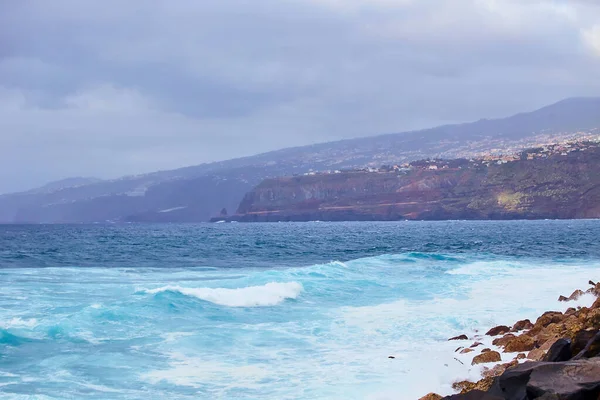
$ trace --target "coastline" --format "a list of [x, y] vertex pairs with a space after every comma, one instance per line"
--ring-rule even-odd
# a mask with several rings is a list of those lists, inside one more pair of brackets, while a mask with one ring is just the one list
[[[526, 400], [539, 398], [560, 400], [591, 399], [600, 399], [600, 284], [589, 280], [589, 288], [575, 290], [569, 297], [560, 295], [558, 301], [572, 306], [563, 311], [547, 311], [533, 321], [527, 319], [514, 322], [511, 326], [503, 325], [492, 327], [484, 334], [480, 331], [470, 336], [463, 334], [447, 340], [457, 344], [455, 360], [463, 364], [469, 362], [478, 378], [469, 380], [457, 379], [452, 386], [456, 394], [444, 396], [431, 392], [418, 400], [438, 400], [442, 399], [459, 400], [492, 400], [513, 399]], [[577, 302], [590, 306], [573, 304]]]

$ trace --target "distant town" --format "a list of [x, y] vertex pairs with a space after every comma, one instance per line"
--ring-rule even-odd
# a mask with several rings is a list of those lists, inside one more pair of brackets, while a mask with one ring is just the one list
[[[555, 156], [567, 156], [570, 152], [585, 151], [593, 147], [600, 147], [600, 129], [594, 129], [587, 132], [582, 132], [565, 134], [539, 135], [517, 143], [512, 142], [504, 148], [495, 148], [482, 152], [465, 151], [463, 155], [453, 159], [439, 158], [427, 159], [377, 167], [369, 166], [363, 168], [317, 171], [310, 171], [301, 175], [307, 176], [348, 173], [349, 172], [373, 173], [406, 172], [417, 169], [435, 170], [442, 169], [455, 169], [485, 167], [495, 164], [499, 165], [522, 160], [530, 160]], [[481, 148], [481, 142], [477, 142], [477, 147]]]

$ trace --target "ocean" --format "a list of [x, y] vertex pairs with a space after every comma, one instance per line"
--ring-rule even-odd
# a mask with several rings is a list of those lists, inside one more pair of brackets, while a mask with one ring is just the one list
[[[600, 221], [483, 221], [479, 222], [315, 223], [158, 225], [96, 225], [0, 226], [0, 399], [416, 399], [430, 392], [452, 394], [451, 382], [479, 375], [481, 366], [471, 367], [468, 355], [455, 354], [456, 347], [471, 344], [446, 341], [458, 334], [477, 335], [496, 325], [539, 316], [545, 310], [562, 310], [575, 304], [557, 302], [558, 297], [587, 286], [588, 280], [600, 280]], [[591, 298], [584, 296], [578, 304], [591, 304]]]

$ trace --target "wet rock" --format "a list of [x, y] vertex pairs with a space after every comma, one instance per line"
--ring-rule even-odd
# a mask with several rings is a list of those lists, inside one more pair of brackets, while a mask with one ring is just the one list
[[446, 400], [504, 400], [504, 398], [490, 394], [480, 390], [474, 390], [466, 393], [450, 396], [443, 398]]
[[515, 359], [518, 360], [525, 359], [527, 358], [525, 353], [519, 353], [516, 357]]
[[575, 314], [578, 311], [575, 308], [571, 307], [569, 308], [565, 311], [565, 315], [568, 316]]
[[600, 309], [600, 298], [598, 298], [593, 304], [591, 307], [591, 309]]
[[562, 295], [560, 297], [559, 295], [558, 301], [560, 302], [564, 302], [568, 301], [568, 298]]
[[596, 282], [595, 284], [592, 280], [589, 280], [588, 284], [590, 284], [592, 286], [596, 286]]
[[542, 398], [549, 399], [553, 395], [559, 400], [597, 399], [600, 394], [600, 358], [552, 363], [551, 362], [525, 363], [510, 369], [497, 378], [488, 394], [499, 396], [505, 399], [533, 399]]
[[501, 325], [502, 326], [497, 326], [489, 330], [486, 334], [486, 335], [491, 336], [495, 336], [502, 335], [506, 333], [510, 332], [511, 328], [507, 326]]
[[512, 334], [507, 334], [501, 338], [494, 339], [492, 343], [495, 346], [504, 346], [510, 341], [515, 338], [516, 338], [516, 335]]
[[594, 337], [589, 340], [584, 349], [577, 354], [574, 358], [576, 360], [583, 358], [588, 358], [595, 357], [600, 355], [600, 332], [597, 332]]
[[419, 400], [441, 400], [443, 397], [441, 395], [434, 393], [430, 393], [420, 398]]
[[581, 290], [575, 290], [569, 297], [567, 300], [570, 301], [575, 301], [579, 299], [580, 297], [584, 295], [584, 292]]
[[468, 340], [468, 336], [467, 336], [463, 334], [463, 335], [458, 336], [448, 339], [448, 341], [461, 340]]
[[389, 356], [388, 359], [395, 359], [395, 356]]
[[530, 336], [526, 335], [522, 335], [509, 341], [504, 347], [504, 352], [508, 353], [515, 352], [521, 352], [533, 350], [535, 346], [535, 340]]
[[598, 329], [592, 329], [588, 330], [582, 330], [577, 333], [571, 344], [571, 351], [573, 355], [578, 355], [587, 345], [589, 341], [593, 339], [598, 332]]
[[485, 363], [497, 362], [501, 361], [501, 354], [495, 351], [490, 351], [481, 354], [473, 358], [472, 365], [475, 365]]
[[453, 389], [463, 394], [473, 391], [487, 391], [492, 385], [494, 381], [494, 376], [488, 376], [490, 377], [485, 377], [477, 382], [465, 381], [457, 382], [452, 385]]
[[484, 344], [480, 342], [476, 342], [474, 343], [469, 347], [474, 348], [475, 348], [481, 345], [482, 345]]
[[532, 361], [540, 361], [543, 359], [547, 352], [547, 350], [546, 350], [538, 348], [531, 351], [527, 354], [527, 359], [528, 359]]
[[496, 377], [501, 375], [509, 368], [519, 365], [518, 361], [514, 360], [509, 363], [501, 364], [497, 365], [491, 369], [487, 369], [481, 374], [485, 377]]
[[586, 291], [586, 293], [591, 293], [597, 296], [600, 296], [600, 283], [598, 283], [591, 288]]
[[481, 350], [481, 353], [485, 353], [491, 351], [491, 349], [489, 348], [485, 348]]
[[558, 362], [567, 361], [572, 358], [571, 345], [571, 341], [567, 339], [559, 339], [554, 342], [543, 359], [543, 361], [550, 362]]
[[455, 351], [455, 352], [459, 352], [461, 350], [465, 348], [463, 347], [458, 347]]
[[474, 352], [474, 350], [470, 348], [466, 348], [464, 349], [459, 353], [462, 354], [466, 354], [472, 352]]
[[533, 325], [529, 319], [524, 319], [526, 320], [517, 321], [519, 322], [515, 323], [512, 329], [513, 332], [515, 332], [523, 330], [528, 330], [534, 327], [533, 326]]
[[558, 323], [562, 321], [564, 317], [562, 313], [554, 311], [550, 311], [545, 313], [537, 319], [534, 325], [529, 332], [529, 334], [534, 335], [540, 332], [544, 328], [553, 323]]

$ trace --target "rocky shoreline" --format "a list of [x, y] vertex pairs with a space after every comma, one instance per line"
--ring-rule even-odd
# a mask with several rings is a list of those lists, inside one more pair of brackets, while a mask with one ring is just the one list
[[[591, 307], [571, 307], [564, 312], [550, 311], [543, 314], [533, 323], [529, 320], [518, 321], [511, 326], [496, 326], [483, 335], [469, 338], [466, 334], [449, 339], [465, 345], [457, 347], [456, 352], [462, 354], [475, 353], [471, 365], [483, 365], [482, 377], [478, 382], [464, 381], [454, 382], [453, 387], [458, 394], [445, 397], [431, 392], [419, 400], [528, 400], [532, 399], [557, 400], [600, 400], [600, 283], [590, 282], [591, 287], [585, 291], [577, 290], [568, 297], [560, 296], [559, 301], [564, 302], [575, 301], [583, 296], [590, 295], [597, 297]], [[493, 338], [492, 346], [484, 348], [483, 342]], [[508, 362], [501, 362], [507, 355], [511, 355], [512, 360]]]

